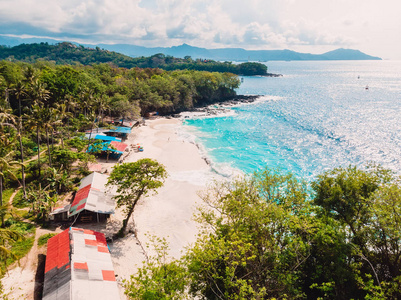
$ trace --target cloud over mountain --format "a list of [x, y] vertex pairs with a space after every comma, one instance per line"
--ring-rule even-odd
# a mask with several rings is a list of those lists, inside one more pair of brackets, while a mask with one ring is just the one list
[[[384, 24], [390, 33], [401, 28], [401, 21], [393, 11], [401, 8], [401, 4], [395, 0], [371, 1], [356, 0], [352, 1], [340, 0], [335, 1], [325, 0], [250, 0], [246, 1], [230, 0], [89, 0], [85, 1], [75, 0], [66, 1], [56, 0], [1, 0], [0, 5], [0, 33], [7, 35], [24, 35], [48, 37], [90, 43], [127, 43], [148, 46], [169, 46], [187, 43], [202, 47], [240, 47], [250, 49], [283, 49], [306, 50], [315, 48], [317, 52], [342, 47], [358, 47], [371, 52], [381, 47], [374, 44], [374, 36], [380, 34], [375, 28]], [[401, 43], [401, 38], [396, 38], [393, 43]], [[391, 6], [385, 6], [387, 1]]]

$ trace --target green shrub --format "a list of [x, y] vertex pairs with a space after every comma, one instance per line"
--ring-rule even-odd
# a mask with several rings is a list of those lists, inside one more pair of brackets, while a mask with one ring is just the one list
[[17, 208], [23, 208], [28, 207], [28, 203], [26, 201], [23, 197], [23, 191], [24, 190], [20, 189], [15, 196], [12, 202], [13, 206]]
[[46, 245], [48, 240], [52, 237], [56, 235], [56, 233], [46, 233], [48, 234], [44, 234], [39, 237], [38, 242], [37, 241], [38, 246], [41, 246]]

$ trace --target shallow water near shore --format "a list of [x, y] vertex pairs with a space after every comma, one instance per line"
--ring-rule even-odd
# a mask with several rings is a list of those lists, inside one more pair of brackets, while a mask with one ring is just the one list
[[268, 62], [269, 72], [283, 74], [283, 77], [245, 77], [237, 93], [247, 95], [265, 95], [256, 102], [229, 108], [232, 113], [214, 117], [194, 117], [185, 119], [183, 128], [199, 146], [216, 171], [228, 176], [234, 168], [249, 173], [266, 167], [278, 167], [309, 180], [313, 179], [324, 171], [338, 166], [363, 165], [369, 162], [376, 162], [397, 172], [401, 169], [401, 61], [373, 61], [327, 62]]

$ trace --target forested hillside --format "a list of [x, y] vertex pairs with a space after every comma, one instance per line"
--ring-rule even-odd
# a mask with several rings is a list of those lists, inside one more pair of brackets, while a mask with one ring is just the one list
[[229, 62], [217, 62], [212, 60], [198, 59], [194, 60], [188, 56], [182, 59], [162, 54], [158, 54], [148, 57], [143, 57], [133, 58], [119, 53], [101, 49], [97, 47], [93, 49], [75, 45], [71, 43], [64, 42], [54, 45], [49, 45], [48, 43], [32, 44], [23, 44], [13, 47], [0, 46], [0, 59], [33, 63], [39, 60], [52, 61], [57, 64], [90, 65], [100, 63], [111, 63], [117, 67], [130, 68], [138, 67], [141, 68], [160, 68], [166, 70], [181, 70], [185, 69], [215, 72], [228, 72], [239, 75], [268, 75], [266, 65], [258, 63], [244, 63], [236, 65]]
[[15, 87], [22, 84], [27, 91], [22, 100], [22, 109], [30, 109], [33, 102], [37, 97], [38, 89], [42, 89], [47, 95], [44, 105], [54, 107], [63, 103], [73, 107], [76, 115], [85, 114], [90, 110], [94, 113], [100, 110], [114, 116], [135, 116], [143, 115], [150, 111], [157, 111], [162, 114], [168, 114], [190, 109], [235, 96], [234, 89], [238, 87], [240, 83], [236, 75], [229, 73], [181, 70], [167, 71], [155, 68], [134, 68], [130, 69], [113, 67], [109, 64], [96, 64], [92, 66], [86, 66], [56, 65], [50, 62], [40, 62], [32, 64], [1, 61], [0, 66], [0, 88], [1, 92], [8, 91], [8, 101], [13, 109], [17, 109], [17, 95], [12, 92]]

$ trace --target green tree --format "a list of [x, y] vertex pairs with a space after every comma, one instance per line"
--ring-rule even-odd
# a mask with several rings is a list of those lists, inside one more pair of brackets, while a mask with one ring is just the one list
[[26, 98], [27, 96], [26, 88], [22, 80], [16, 83], [13, 90], [14, 94], [18, 101], [18, 138], [20, 147], [21, 167], [21, 174], [22, 178], [23, 194], [25, 200], [26, 198], [26, 188], [25, 177], [24, 156], [24, 150], [22, 140], [23, 131], [22, 120], [22, 103], [23, 98]]
[[29, 190], [27, 194], [28, 200], [32, 206], [32, 212], [36, 219], [44, 224], [47, 221], [49, 214], [57, 201], [57, 194], [50, 190], [50, 184], [43, 189], [40, 182], [37, 186], [31, 185]]
[[[331, 223], [342, 238], [329, 248], [318, 248], [320, 261], [320, 268], [326, 268], [326, 274], [330, 274], [336, 296], [342, 295], [342, 298], [395, 299], [400, 297], [401, 263], [401, 231], [399, 226], [401, 209], [401, 192], [400, 181], [391, 171], [383, 169], [379, 166], [369, 166], [365, 168], [351, 167], [345, 168], [337, 168], [320, 175], [313, 185], [315, 192], [314, 202], [319, 206], [317, 213], [325, 219], [326, 224]], [[330, 236], [324, 235], [325, 240]]]
[[[16, 258], [14, 254], [11, 251], [9, 247], [10, 243], [24, 238], [22, 234], [21, 234], [17, 231], [5, 228], [0, 228], [0, 263], [2, 267], [6, 267], [7, 258], [9, 257]], [[2, 271], [0, 268], [0, 273], [1, 275]]]
[[251, 62], [247, 62], [245, 63], [239, 64], [238, 67], [239, 72], [237, 74], [248, 76], [259, 75], [266, 75], [267, 73], [267, 66], [263, 64], [259, 63]]
[[251, 299], [292, 298], [303, 296], [300, 283], [301, 279], [300, 272], [310, 254], [310, 245], [314, 235], [310, 206], [307, 201], [307, 192], [306, 185], [291, 175], [286, 175], [273, 171], [266, 170], [250, 178], [242, 179], [229, 183], [220, 183], [201, 197], [209, 207], [200, 210], [198, 220], [205, 225], [205, 231], [185, 257], [191, 278], [190, 290], [194, 296], [198, 295], [206, 299]]
[[126, 290], [126, 293], [130, 299], [157, 300], [170, 300], [189, 299], [186, 289], [188, 282], [188, 275], [182, 261], [177, 260], [169, 261], [168, 254], [168, 246], [165, 240], [151, 236], [151, 241], [155, 251], [156, 255], [149, 257], [142, 268], [139, 268], [137, 273], [135, 276], [131, 276], [130, 280], [126, 281], [124, 285]]
[[135, 162], [119, 164], [115, 166], [109, 177], [108, 185], [116, 185], [118, 194], [114, 197], [117, 201], [117, 207], [125, 207], [126, 218], [123, 221], [123, 225], [119, 232], [120, 235], [124, 235], [126, 230], [129, 219], [131, 216], [137, 203], [141, 197], [146, 197], [151, 192], [156, 192], [156, 190], [163, 185], [163, 181], [167, 177], [167, 173], [163, 165], [152, 159], [144, 158], [146, 159], [141, 159]]
[[336, 168], [323, 174], [318, 176], [318, 179], [311, 184], [315, 192], [314, 203], [322, 208], [323, 212], [335, 219], [348, 226], [351, 232], [350, 239], [363, 249], [367, 251], [363, 231], [363, 227], [371, 218], [370, 208], [371, 202], [370, 198], [373, 194], [382, 184], [387, 183], [392, 179], [390, 172], [379, 167], [369, 166], [364, 170], [354, 166], [350, 166], [346, 168]]

